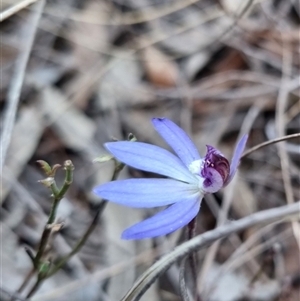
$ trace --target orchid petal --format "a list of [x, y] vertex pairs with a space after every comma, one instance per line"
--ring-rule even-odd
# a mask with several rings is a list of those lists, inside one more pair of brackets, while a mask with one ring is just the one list
[[206, 171], [204, 180], [202, 184], [202, 190], [206, 193], [214, 193], [218, 191], [223, 187], [224, 183], [223, 179], [221, 175], [216, 169], [212, 168], [206, 168]]
[[196, 147], [192, 141], [184, 131], [174, 123], [170, 120], [166, 118], [152, 118], [152, 122], [156, 130], [167, 143], [171, 147], [186, 166], [189, 166], [193, 161], [201, 159], [199, 153]]
[[237, 170], [237, 168], [240, 162], [240, 159], [247, 143], [248, 135], [244, 135], [239, 141], [236, 146], [234, 152], [230, 166], [230, 174], [225, 184], [226, 185], [231, 181], [235, 174]]
[[149, 218], [126, 229], [122, 234], [122, 239], [141, 239], [154, 237], [164, 235], [173, 232], [178, 229], [186, 225], [198, 214], [200, 207], [202, 197], [198, 196], [188, 200], [187, 199], [172, 205], [166, 209]]
[[148, 208], [169, 205], [184, 200], [194, 199], [196, 195], [200, 195], [197, 186], [174, 180], [170, 179], [127, 179], [125, 180], [115, 181], [106, 183], [95, 188], [94, 193], [99, 196], [110, 201], [127, 206], [139, 208]]
[[176, 156], [166, 150], [156, 146], [140, 142], [133, 142], [122, 141], [116, 142], [106, 143], [105, 146], [118, 160], [128, 165], [138, 169], [159, 174], [179, 180], [185, 182], [195, 182], [196, 179]]

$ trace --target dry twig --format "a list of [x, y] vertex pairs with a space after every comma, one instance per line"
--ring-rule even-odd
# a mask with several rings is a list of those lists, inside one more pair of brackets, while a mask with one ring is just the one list
[[3, 122], [3, 126], [0, 144], [1, 146], [0, 167], [2, 171], [4, 164], [6, 155], [9, 145], [14, 125], [18, 104], [20, 97], [22, 86], [24, 80], [25, 72], [28, 61], [37, 29], [40, 18], [45, 4], [45, 0], [41, 0], [34, 5], [35, 10], [32, 13], [28, 26], [25, 26], [23, 30], [23, 37], [25, 38], [23, 51], [20, 54], [16, 64], [14, 75], [9, 88], [7, 100], [7, 106]]

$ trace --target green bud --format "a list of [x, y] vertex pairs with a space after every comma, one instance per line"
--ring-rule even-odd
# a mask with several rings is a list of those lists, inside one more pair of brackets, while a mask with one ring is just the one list
[[67, 170], [73, 171], [75, 168], [71, 160], [66, 160], [64, 163], [64, 169]]
[[37, 160], [36, 162], [38, 163], [46, 175], [49, 176], [51, 175], [52, 169], [48, 163], [46, 161], [42, 160]]
[[134, 142], [138, 140], [137, 139], [134, 134], [130, 133], [129, 133], [128, 137], [128, 141]]
[[60, 164], [56, 164], [52, 167], [51, 174], [49, 174], [53, 177], [55, 177], [56, 172], [60, 167], [61, 169], [61, 165]]

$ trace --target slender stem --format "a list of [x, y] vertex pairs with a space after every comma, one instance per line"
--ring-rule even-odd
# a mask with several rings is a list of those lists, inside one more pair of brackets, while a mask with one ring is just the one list
[[[181, 298], [182, 296], [183, 301], [190, 301], [191, 299], [191, 295], [190, 297], [186, 286], [185, 277], [186, 262], [188, 261], [192, 275], [193, 284], [194, 288], [194, 296], [193, 300], [200, 300], [200, 297], [198, 296], [197, 289], [197, 262], [196, 253], [194, 252], [189, 254], [189, 255], [182, 259], [180, 266], [179, 284], [180, 288]], [[191, 220], [187, 226], [187, 241], [191, 240], [195, 236], [196, 230], [196, 222], [197, 222], [196, 218], [195, 218]]]
[[[82, 237], [76, 244], [70, 253], [68, 254], [59, 261], [47, 275], [47, 279], [53, 275], [74, 255], [78, 253], [88, 239], [89, 237], [96, 227], [98, 222], [99, 217], [102, 213], [107, 203], [107, 200], [102, 200], [98, 207], [95, 215], [90, 225]], [[125, 165], [115, 160], [115, 166], [113, 174], [111, 180], [112, 181], [116, 180], [120, 172], [124, 167]]]
[[20, 294], [17, 293], [13, 293], [8, 291], [2, 287], [0, 287], [0, 295], [3, 300], [8, 300], [10, 298], [11, 301], [17, 301], [15, 300], [21, 301], [25, 301], [25, 299], [18, 295]]
[[[188, 258], [189, 264], [191, 269], [192, 275], [193, 278], [195, 283], [197, 283], [197, 270], [196, 268], [197, 264], [196, 255], [195, 253], [191, 253]], [[196, 218], [194, 218], [188, 225], [188, 240], [191, 240], [194, 236], [195, 238], [196, 222]]]
[[106, 204], [106, 202], [102, 202], [98, 208], [96, 213], [90, 225], [82, 237], [76, 244], [71, 252], [60, 260], [54, 267], [47, 275], [47, 279], [53, 275], [63, 266], [64, 266], [67, 261], [74, 255], [79, 252], [79, 251], [83, 246], [89, 237], [90, 235], [94, 230], [97, 225], [98, 220], [99, 216], [102, 212], [103, 211]]
[[[69, 160], [64, 163], [64, 169], [66, 170], [66, 174], [64, 183], [61, 189], [59, 190], [56, 185], [55, 180], [50, 186], [51, 191], [54, 198], [48, 220], [42, 235], [40, 245], [37, 254], [34, 259], [34, 268], [31, 275], [26, 279], [22, 285], [21, 289], [26, 286], [29, 280], [33, 276], [35, 271], [39, 269], [40, 261], [43, 255], [48, 243], [52, 230], [51, 224], [55, 221], [57, 208], [61, 199], [62, 199], [69, 188], [73, 180], [73, 173], [74, 167], [71, 161]], [[34, 294], [40, 286], [45, 279], [50, 277], [56, 273], [72, 256], [78, 253], [89, 237], [96, 227], [99, 217], [103, 211], [107, 203], [107, 200], [102, 200], [90, 225], [80, 240], [76, 244], [70, 253], [61, 259], [49, 272], [43, 273], [39, 271], [38, 278], [36, 282], [30, 291], [27, 297], [28, 298]], [[124, 164], [114, 159], [115, 166], [111, 181], [116, 180], [120, 172], [125, 166]], [[133, 137], [131, 140], [135, 138], [133, 135]]]
[[241, 158], [243, 158], [247, 156], [253, 152], [259, 149], [269, 145], [277, 143], [283, 141], [300, 137], [300, 133], [298, 133], [294, 134], [288, 135], [278, 138], [268, 141], [265, 142], [257, 145], [253, 147], [245, 152], [243, 154]]
[[66, 160], [64, 164], [64, 168], [66, 172], [64, 183], [62, 187], [58, 193], [57, 197], [58, 199], [62, 199], [66, 193], [73, 181], [73, 176], [74, 166], [71, 160]]
[[48, 220], [43, 232], [41, 240], [37, 254], [34, 261], [36, 269], [38, 269], [38, 266], [47, 246], [48, 241], [52, 231], [52, 229], [50, 225], [55, 221], [57, 209], [61, 199], [62, 199], [69, 188], [73, 180], [73, 173], [74, 167], [73, 163], [69, 160], [67, 160], [64, 164], [64, 168], [66, 172], [64, 183], [61, 189], [59, 190], [56, 185], [55, 181], [52, 182], [50, 186], [54, 199], [52, 205]]
[[52, 205], [48, 219], [43, 232], [41, 238], [39, 246], [37, 253], [35, 257], [33, 257], [31, 252], [27, 252], [33, 262], [33, 269], [29, 273], [22, 284], [18, 291], [19, 292], [23, 291], [27, 285], [29, 281], [36, 272], [38, 272], [38, 277], [36, 282], [28, 294], [27, 298], [33, 295], [42, 283], [45, 278], [45, 272], [39, 271], [41, 260], [44, 254], [50, 238], [52, 231], [51, 225], [54, 223], [58, 206], [61, 200], [64, 196], [69, 188], [73, 180], [73, 172], [74, 168], [73, 164], [70, 160], [66, 160], [64, 164], [64, 168], [66, 172], [64, 183], [61, 189], [58, 188], [55, 182], [54, 178], [50, 185], [51, 192], [54, 199], [53, 200]]
[[42, 257], [47, 246], [47, 244], [51, 231], [51, 227], [47, 226], [49, 225], [47, 224], [44, 229], [41, 239], [39, 248], [37, 254], [35, 258], [35, 268], [38, 269], [38, 266]]
[[26, 299], [27, 299], [33, 296], [34, 293], [38, 290], [42, 283], [44, 279], [43, 278], [38, 276], [38, 277], [34, 285], [29, 292], [26, 297]]
[[[192, 279], [194, 280], [194, 296], [195, 296], [194, 300], [201, 300], [200, 296], [198, 295], [197, 288], [197, 265], [198, 265], [197, 261], [196, 252], [192, 252], [188, 257], [188, 260], [190, 267], [192, 275]], [[188, 240], [190, 240], [195, 237], [196, 233], [196, 229], [197, 221], [196, 216], [188, 225]]]
[[62, 198], [60, 198], [58, 197], [59, 193], [59, 191], [58, 187], [57, 187], [55, 182], [53, 182], [50, 187], [52, 194], [53, 199], [54, 197], [52, 204], [49, 216], [46, 224], [48, 224], [48, 225], [53, 223], [55, 219], [57, 208], [59, 203]]
[[185, 278], [185, 269], [186, 261], [187, 257], [183, 258], [180, 264], [179, 273], [179, 284], [181, 297], [183, 301], [190, 301], [191, 299], [189, 295], [189, 294], [186, 283]]

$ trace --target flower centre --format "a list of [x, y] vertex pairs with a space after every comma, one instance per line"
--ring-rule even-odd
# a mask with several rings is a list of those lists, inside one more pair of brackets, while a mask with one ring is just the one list
[[212, 193], [216, 192], [221, 189], [228, 178], [230, 173], [230, 166], [228, 160], [216, 149], [210, 146], [207, 146], [207, 152], [206, 156], [202, 159], [194, 161], [189, 165], [189, 171], [199, 177], [199, 188], [205, 193]]
[[200, 174], [204, 161], [203, 159], [199, 159], [201, 160], [196, 160], [191, 163], [188, 168], [189, 168], [190, 172], [196, 175], [200, 175]]

